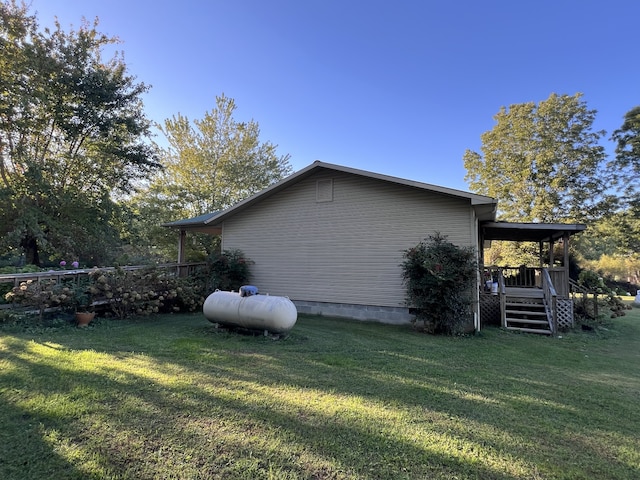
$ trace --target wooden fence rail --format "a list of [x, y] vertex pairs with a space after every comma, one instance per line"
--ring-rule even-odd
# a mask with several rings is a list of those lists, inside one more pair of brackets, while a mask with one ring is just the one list
[[[79, 277], [86, 276], [95, 269], [74, 269], [72, 270], [54, 270], [39, 272], [20, 273], [10, 274], [0, 274], [0, 283], [12, 283], [16, 286], [19, 286], [21, 282], [31, 280], [39, 282], [43, 280], [54, 279], [58, 281], [72, 279], [77, 279]], [[126, 266], [120, 267], [124, 270], [138, 270], [146, 268], [157, 268], [170, 271], [173, 270], [175, 275], [180, 276], [187, 276], [193, 273], [198, 267], [206, 265], [204, 263], [173, 263], [169, 264]], [[117, 267], [95, 267], [102, 271], [113, 271]]]
[[[12, 286], [0, 289], [0, 292], [5, 292], [11, 288], [20, 286], [21, 283], [29, 280], [39, 282], [54, 279], [57, 283], [66, 282], [70, 282], [77, 283], [81, 277], [85, 277], [95, 270], [90, 269], [54, 270], [39, 272], [20, 273], [8, 274], [0, 274], [0, 285], [12, 284]], [[169, 274], [181, 277], [186, 277], [192, 275], [198, 268], [207, 265], [202, 261], [201, 263], [176, 263], [152, 265], [123, 266], [122, 269], [129, 271], [138, 270], [146, 268], [156, 268], [164, 270]], [[10, 303], [5, 303], [5, 298], [0, 294], [0, 309], [15, 308], [17, 305]], [[102, 271], [113, 271], [117, 267], [95, 267]]]

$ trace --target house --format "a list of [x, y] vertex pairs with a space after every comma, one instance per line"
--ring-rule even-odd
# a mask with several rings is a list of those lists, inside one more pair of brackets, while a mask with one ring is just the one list
[[[456, 245], [477, 247], [479, 265], [481, 261], [482, 244], [489, 233], [495, 240], [500, 225], [490, 230], [483, 229], [483, 225], [495, 225], [497, 201], [491, 197], [317, 161], [275, 184], [223, 211], [165, 224], [180, 231], [179, 264], [184, 262], [183, 245], [188, 232], [195, 231], [221, 235], [221, 249], [240, 249], [252, 262], [251, 281], [262, 293], [289, 297], [300, 312], [394, 323], [410, 322], [412, 317], [406, 305], [401, 266], [403, 252], [438, 231]], [[478, 274], [478, 300], [475, 313], [475, 328], [480, 329], [480, 298], [483, 281]]]

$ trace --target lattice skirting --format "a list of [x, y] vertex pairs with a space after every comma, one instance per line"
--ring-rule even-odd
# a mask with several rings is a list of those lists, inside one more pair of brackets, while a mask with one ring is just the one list
[[[480, 311], [481, 325], [500, 325], [500, 307], [499, 296], [494, 295], [480, 294]], [[572, 299], [558, 299], [556, 303], [557, 307], [558, 329], [562, 330], [574, 327], [574, 305]]]
[[556, 302], [557, 309], [558, 329], [568, 329], [574, 326], [573, 299], [557, 299], [557, 304]]
[[500, 306], [499, 295], [480, 294], [480, 313], [481, 325], [501, 325]]

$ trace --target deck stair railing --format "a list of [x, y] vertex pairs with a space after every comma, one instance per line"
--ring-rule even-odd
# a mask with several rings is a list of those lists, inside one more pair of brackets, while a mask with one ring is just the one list
[[557, 336], [558, 331], [557, 312], [558, 311], [557, 304], [557, 293], [547, 269], [542, 269], [542, 283], [543, 297], [546, 309], [547, 316], [551, 332], [553, 336]]
[[571, 278], [569, 281], [569, 288], [571, 296], [575, 303], [576, 297], [580, 298], [581, 305], [585, 313], [589, 314], [589, 308], [588, 310], [587, 305], [590, 300], [593, 304], [593, 319], [597, 318], [599, 314], [598, 307], [598, 297], [599, 293], [591, 290], [578, 283]]

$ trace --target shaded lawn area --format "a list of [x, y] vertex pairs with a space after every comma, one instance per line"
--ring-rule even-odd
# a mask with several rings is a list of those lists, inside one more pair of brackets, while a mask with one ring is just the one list
[[478, 336], [445, 338], [418, 334], [405, 327], [302, 316], [288, 338], [280, 340], [220, 332], [200, 314], [168, 316], [124, 321], [99, 320], [87, 329], [0, 327], [0, 479], [76, 478], [361, 479], [636, 479], [640, 477], [640, 312], [636, 309], [595, 332], [571, 332], [558, 339], [488, 329]]

